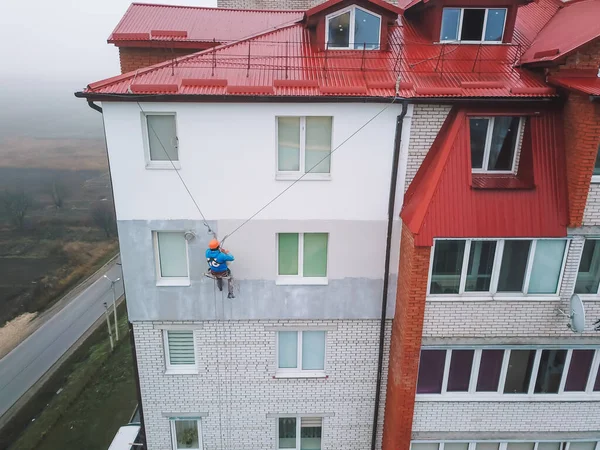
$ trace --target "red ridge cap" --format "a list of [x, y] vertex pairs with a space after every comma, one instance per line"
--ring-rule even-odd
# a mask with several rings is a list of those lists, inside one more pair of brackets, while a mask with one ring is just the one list
[[504, 88], [506, 83], [500, 81], [464, 81], [460, 83], [462, 88], [475, 89], [485, 89]]
[[187, 38], [188, 34], [188, 32], [184, 30], [151, 30], [151, 33], [150, 31], [151, 36], [164, 37], [172, 37]]
[[321, 86], [319, 91], [323, 94], [362, 94], [367, 95], [367, 86]]
[[148, 33], [112, 33], [108, 41], [113, 40], [150, 40], [150, 34]]
[[424, 95], [462, 95], [462, 89], [458, 87], [416, 87], [415, 90], [417, 94]]
[[542, 58], [545, 57], [554, 56], [560, 53], [558, 48], [553, 48], [555, 49], [552, 49], [541, 51], [534, 53], [533, 58], [534, 59]]
[[186, 78], [182, 79], [181, 86], [220, 86], [224, 87], [228, 85], [228, 81], [225, 79], [204, 79]]
[[544, 95], [548, 95], [555, 94], [555, 89], [550, 87], [511, 87], [510, 92], [513, 94], [529, 94]]
[[274, 92], [273, 86], [256, 86], [234, 85], [227, 85], [227, 93], [236, 94], [273, 94]]
[[272, 82], [275, 87], [318, 87], [319, 85], [318, 80], [289, 80], [277, 79]]
[[129, 87], [133, 93], [157, 92], [172, 93], [178, 91], [178, 84], [133, 84]]

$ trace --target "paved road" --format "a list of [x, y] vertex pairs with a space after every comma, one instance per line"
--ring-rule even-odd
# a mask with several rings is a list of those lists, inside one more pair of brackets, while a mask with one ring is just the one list
[[[31, 335], [8, 354], [0, 360], [0, 417], [74, 344], [105, 311], [104, 302], [112, 303], [113, 297], [110, 282], [102, 276], [80, 293]], [[121, 277], [121, 266], [113, 264], [107, 268], [106, 274], [109, 278], [114, 279]], [[123, 294], [123, 286], [121, 280], [115, 286], [117, 298]]]

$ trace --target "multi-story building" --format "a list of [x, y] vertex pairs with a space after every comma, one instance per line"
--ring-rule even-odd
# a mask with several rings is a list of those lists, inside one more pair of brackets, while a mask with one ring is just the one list
[[[587, 21], [600, 1], [588, 0], [562, 8], [556, 0], [414, 1], [398, 7], [379, 0], [333, 0], [301, 11], [252, 11], [133, 4], [108, 40], [119, 47], [123, 75], [90, 84], [80, 95], [103, 113], [117, 215], [129, 316], [134, 331], [145, 431], [148, 449], [374, 449], [459, 450], [553, 449], [565, 441], [576, 450], [592, 450], [600, 438], [599, 345], [591, 320], [600, 314], [595, 241], [596, 191], [590, 183], [597, 152], [585, 109], [597, 106], [577, 91], [564, 96], [561, 88], [582, 89], [564, 63], [581, 47], [589, 53], [584, 89], [597, 89], [590, 76], [599, 31], [596, 27], [566, 50], [553, 50], [553, 22], [582, 8]], [[215, 280], [207, 276], [204, 250], [215, 235], [234, 255], [235, 299], [218, 290]], [[583, 334], [574, 334], [556, 309], [565, 308], [574, 290], [583, 294], [589, 325]]]

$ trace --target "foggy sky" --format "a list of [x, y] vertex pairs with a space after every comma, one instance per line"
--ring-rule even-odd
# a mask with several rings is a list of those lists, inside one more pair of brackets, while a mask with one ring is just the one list
[[[101, 115], [91, 110], [83, 99], [75, 99], [73, 92], [81, 90], [89, 83], [120, 74], [117, 48], [106, 40], [130, 4], [131, 0], [1, 0], [2, 8], [0, 15], [0, 103], [0, 138], [8, 136], [59, 137], [102, 137]], [[216, 0], [142, 0], [147, 3], [173, 4], [203, 6], [216, 6]]]

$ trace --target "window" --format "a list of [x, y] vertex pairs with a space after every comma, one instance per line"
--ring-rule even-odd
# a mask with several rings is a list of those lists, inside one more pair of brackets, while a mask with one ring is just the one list
[[326, 21], [327, 48], [332, 49], [337, 49], [378, 50], [380, 46], [381, 17], [362, 8], [355, 6], [351, 6], [327, 16]]
[[574, 292], [580, 294], [598, 294], [600, 283], [600, 240], [594, 239], [587, 239], [585, 242], [579, 266]]
[[194, 332], [191, 330], [164, 330], [164, 344], [167, 373], [197, 373], [196, 359], [195, 354], [196, 354]]
[[202, 436], [200, 419], [194, 418], [172, 418], [171, 423], [172, 445], [174, 450], [186, 449], [191, 450], [200, 450], [203, 448], [202, 443]]
[[326, 331], [279, 331], [277, 338], [277, 374], [281, 376], [325, 376], [325, 353]]
[[157, 285], [164, 286], [189, 286], [190, 282], [189, 276], [187, 243], [183, 232], [161, 232], [154, 232], [154, 241], [156, 261], [157, 281]]
[[143, 113], [143, 126], [146, 151], [146, 167], [151, 168], [180, 169], [179, 165], [178, 140], [176, 130], [176, 117], [174, 113]]
[[327, 284], [327, 259], [328, 237], [328, 233], [278, 233], [278, 284]]
[[[596, 159], [595, 161], [595, 165], [593, 171], [592, 182], [600, 182], [600, 145], [599, 145]], [[600, 68], [599, 70], [599, 78], [600, 76]]]
[[524, 442], [516, 441], [504, 442], [482, 441], [478, 442], [474, 441], [446, 441], [442, 442], [430, 441], [413, 441], [411, 444], [411, 450], [562, 450], [593, 450], [595, 449], [600, 450], [600, 442], [596, 441], [582, 442], [578, 441], [568, 442], [538, 441]]
[[477, 399], [478, 395], [487, 401], [491, 396], [508, 395], [518, 399], [519, 393], [526, 398], [530, 395], [565, 395], [600, 394], [600, 370], [600, 351], [593, 349], [532, 349], [524, 348], [502, 349], [464, 349], [422, 349], [420, 358], [417, 385], [417, 394], [429, 395], [438, 394], [455, 399], [462, 394], [464, 399]]
[[506, 296], [517, 293], [532, 295], [544, 294], [556, 295], [558, 291], [566, 256], [566, 239], [557, 239], [522, 240], [435, 240], [429, 288], [430, 294], [454, 294], [465, 295], [500, 294]]
[[489, 172], [498, 173], [516, 172], [515, 168], [518, 140], [523, 121], [522, 117], [512, 116], [497, 116], [487, 118], [475, 117], [469, 118], [470, 128], [470, 138], [472, 170], [476, 173]]
[[486, 9], [480, 8], [443, 8], [440, 38], [440, 42], [454, 42], [458, 41], [467, 42], [477, 42], [498, 43], [502, 42], [506, 16], [507, 12], [505, 8]]
[[301, 450], [321, 450], [322, 426], [322, 417], [280, 417], [278, 420], [278, 450], [288, 449]]
[[311, 178], [328, 178], [330, 173], [332, 132], [332, 117], [277, 117], [278, 150], [277, 155], [277, 166], [278, 178], [286, 179], [286, 175], [292, 179], [309, 171]]

